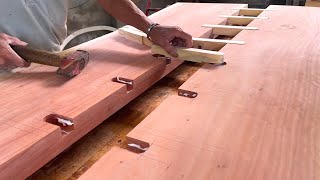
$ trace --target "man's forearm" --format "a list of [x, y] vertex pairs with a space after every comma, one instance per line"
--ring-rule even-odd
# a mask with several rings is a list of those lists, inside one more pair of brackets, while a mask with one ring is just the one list
[[125, 23], [133, 26], [139, 29], [145, 33], [152, 22], [131, 0], [99, 0], [101, 4], [104, 8], [106, 11], [119, 20]]
[[148, 34], [149, 39], [155, 44], [159, 45], [165, 49], [170, 55], [176, 57], [178, 56], [177, 51], [175, 46], [188, 47], [192, 47], [192, 36], [184, 31], [179, 27], [171, 26], [160, 25], [150, 26], [153, 22], [141, 11], [139, 9], [131, 0], [99, 0], [104, 9], [117, 19], [125, 23], [133, 26]]

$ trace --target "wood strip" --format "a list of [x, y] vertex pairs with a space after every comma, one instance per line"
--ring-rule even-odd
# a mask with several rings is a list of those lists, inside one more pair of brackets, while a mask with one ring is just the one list
[[269, 9], [254, 8], [232, 8], [232, 10], [254, 10], [252, 11], [256, 10], [269, 11], [276, 11], [276, 9], [272, 9], [268, 8]]
[[198, 38], [193, 38], [193, 47], [200, 49], [204, 49], [214, 51], [218, 51], [224, 46], [227, 44], [233, 44], [240, 45], [244, 45], [245, 43], [244, 41], [240, 41], [226, 40], [216, 39]]
[[224, 15], [220, 15], [220, 17], [225, 18], [240, 19], [270, 19], [267, 17], [257, 17], [243, 16], [234, 16]]
[[233, 10], [239, 10], [239, 16], [255, 16], [255, 17], [262, 13], [264, 11], [275, 11], [275, 9], [265, 9], [249, 8], [233, 8]]
[[225, 25], [221, 25], [209, 24], [205, 24], [203, 25], [202, 26], [202, 27], [211, 28], [219, 28], [228, 29], [232, 29], [247, 30], [258, 30], [258, 27], [241, 26], [237, 26]]
[[[260, 30], [253, 33], [246, 31], [241, 32], [236, 38], [243, 39], [247, 42], [244, 46], [238, 46], [226, 45], [222, 50], [226, 53], [225, 58], [228, 63], [225, 67], [206, 64], [200, 69], [186, 82], [179, 88], [199, 93], [197, 97], [192, 99], [172, 95], [127, 135], [130, 138], [149, 143], [150, 147], [136, 159], [122, 159], [122, 163], [111, 165], [107, 162], [114, 162], [121, 157], [127, 156], [128, 152], [107, 153], [108, 161], [103, 157], [93, 168], [88, 170], [80, 179], [124, 178], [128, 174], [133, 175], [137, 179], [176, 179], [180, 178], [191, 179], [277, 179], [281, 180], [302, 179], [317, 179], [320, 175], [320, 159], [319, 155], [320, 139], [320, 72], [320, 43], [320, 26], [318, 9], [314, 8], [279, 6], [270, 6], [279, 8], [275, 13], [262, 12], [270, 17], [269, 23], [260, 23], [254, 20], [252, 24], [258, 26]], [[144, 167], [141, 162], [153, 165], [145, 171], [140, 170]], [[297, 14], [291, 18], [282, 18], [288, 14]], [[300, 37], [296, 35], [305, 33], [306, 28], [309, 32]], [[101, 174], [104, 172], [116, 172], [109, 174]], [[140, 161], [142, 157], [149, 162]], [[286, 42], [291, 42], [289, 47]]]
[[220, 39], [216, 39], [200, 38], [193, 38], [193, 43], [198, 43], [202, 42], [207, 43], [217, 43], [230, 44], [234, 44], [243, 45], [246, 43], [243, 41], [227, 40]]
[[[144, 46], [120, 37], [117, 31], [75, 47], [88, 51], [90, 55], [90, 62], [84, 71], [78, 76], [72, 79], [67, 79], [55, 74], [56, 68], [39, 65], [33, 65], [29, 68], [16, 70], [0, 74], [0, 125], [7, 124], [0, 127], [0, 143], [1, 147], [0, 160], [0, 179], [24, 179], [56, 156], [110, 116], [183, 62], [179, 59], [167, 64], [165, 59], [153, 58], [149, 49]], [[208, 30], [198, 27], [207, 22], [219, 24], [223, 21], [216, 16], [222, 11], [228, 14], [232, 14], [231, 8], [245, 7], [245, 5], [222, 4], [214, 5], [179, 3], [158, 12], [151, 16], [152, 20], [162, 24], [179, 26], [195, 37], [209, 37]], [[59, 126], [45, 122], [45, 117], [51, 114], [59, 114], [74, 122], [74, 129], [67, 135], [62, 133]], [[111, 80], [116, 77], [122, 77], [133, 81], [133, 89], [129, 92], [125, 84], [117, 83]], [[197, 20], [192, 22], [185, 15], [185, 11], [190, 11]], [[211, 12], [210, 17], [206, 12]]]
[[268, 17], [257, 17], [241, 16], [232, 16], [224, 15], [220, 15], [220, 17], [225, 18], [227, 18], [227, 23], [233, 25], [238, 25], [245, 26], [247, 25], [255, 19], [259, 19], [264, 20], [268, 19]]
[[205, 24], [201, 27], [212, 28], [212, 34], [215, 35], [221, 35], [233, 37], [237, 35], [237, 34], [243, 30], [258, 30], [258, 28], [256, 27], [238, 26], [220, 25]]

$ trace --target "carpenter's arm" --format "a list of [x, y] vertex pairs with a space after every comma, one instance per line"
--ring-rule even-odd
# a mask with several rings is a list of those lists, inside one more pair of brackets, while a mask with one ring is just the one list
[[[130, 0], [99, 0], [104, 9], [117, 19], [125, 23], [133, 26], [139, 29], [144, 32], [148, 32], [147, 31], [149, 27], [153, 22]], [[177, 56], [176, 50], [174, 46], [178, 46], [191, 47], [192, 45], [192, 37], [188, 33], [184, 32], [181, 28], [177, 27], [169, 26], [158, 25], [153, 28], [149, 35], [152, 40], [152, 42], [161, 46], [170, 54], [173, 56]]]
[[130, 0], [99, 0], [101, 4], [107, 12], [108, 12], [113, 16], [119, 20], [125, 23], [133, 26], [141, 30], [141, 31], [146, 32], [148, 28], [152, 23], [152, 21], [146, 17], [146, 15]]

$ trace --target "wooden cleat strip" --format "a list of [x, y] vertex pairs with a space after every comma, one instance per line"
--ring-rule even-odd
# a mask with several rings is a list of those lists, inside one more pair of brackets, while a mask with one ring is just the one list
[[237, 25], [241, 25], [245, 26], [247, 25], [255, 19], [268, 19], [268, 17], [259, 17], [243, 16], [234, 16], [220, 15], [220, 17], [225, 18], [227, 18], [227, 22], [228, 24]]
[[255, 10], [268, 11], [274, 11], [277, 9], [267, 9], [253, 8], [232, 8], [232, 10], [249, 10], [254, 11]]
[[234, 8], [231, 10], [239, 10], [239, 15], [244, 16], [257, 16], [263, 12], [264, 11], [273, 11], [276, 9], [265, 9], [249, 8]]
[[201, 27], [212, 28], [212, 34], [215, 35], [222, 35], [232, 37], [236, 36], [237, 34], [243, 30], [258, 30], [258, 28], [256, 27], [239, 26], [223, 25], [215, 25], [205, 24]]
[[224, 18], [239, 19], [270, 19], [267, 17], [259, 17], [245, 16], [235, 16], [223, 15], [218, 16]]
[[209, 50], [218, 51], [224, 46], [227, 44], [232, 44], [243, 45], [246, 43], [243, 41], [225, 40], [220, 39], [216, 39], [200, 38], [193, 38], [193, 47], [195, 48]]
[[200, 38], [193, 38], [193, 41], [194, 43], [199, 42], [215, 43], [219, 43], [230, 44], [235, 44], [242, 45], [246, 43], [243, 41], [227, 40], [220, 39], [216, 39]]
[[223, 25], [219, 25], [209, 24], [205, 24], [200, 27], [211, 28], [215, 28], [228, 29], [232, 29], [247, 30], [258, 30], [258, 27], [253, 27], [243, 26], [239, 26]]

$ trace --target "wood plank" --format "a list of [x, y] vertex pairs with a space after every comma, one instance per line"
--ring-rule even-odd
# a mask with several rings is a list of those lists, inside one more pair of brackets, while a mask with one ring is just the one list
[[[96, 164], [92, 167], [96, 167], [97, 171], [93, 171], [89, 174], [82, 176], [81, 179], [92, 180], [92, 177], [96, 177], [93, 179], [105, 179], [104, 176], [108, 174], [115, 175], [110, 179], [135, 179], [139, 178], [148, 179], [157, 179], [158, 173], [164, 171], [169, 165], [165, 163], [159, 163], [158, 161], [154, 160], [144, 157], [140, 157], [138, 154], [131, 152], [118, 148], [114, 148], [109, 151], [116, 153], [111, 156], [104, 156], [101, 164]], [[106, 169], [111, 171], [99, 171], [99, 167], [110, 167]], [[128, 173], [121, 175], [122, 169], [126, 169]], [[111, 168], [116, 166], [118, 169]], [[137, 159], [141, 159], [138, 163]]]
[[[192, 63], [184, 63], [176, 69], [150, 89], [147, 90], [143, 95], [138, 97], [132, 102], [114, 116], [92, 131], [73, 146], [62, 154], [56, 160], [42, 168], [31, 177], [31, 179], [77, 179], [107, 152], [112, 147], [123, 145], [126, 135], [138, 124], [147, 116], [164, 100], [171, 94], [172, 95], [176, 94], [177, 85], [186, 80], [198, 69], [197, 66], [193, 66]], [[59, 172], [54, 170], [59, 169]], [[119, 143], [120, 140], [123, 143]]]
[[[19, 69], [9, 72], [0, 74], [0, 103], [1, 107], [0, 114], [0, 122], [6, 130], [0, 132], [0, 142], [5, 150], [0, 153], [0, 179], [24, 179], [68, 147], [115, 112], [140, 94], [161, 78], [178, 66], [183, 61], [175, 60], [168, 64], [165, 60], [152, 57], [151, 51], [144, 46], [127, 40], [119, 36], [117, 32], [115, 32], [76, 47], [90, 52], [90, 62], [84, 71], [78, 76], [72, 79], [67, 79], [55, 74], [56, 68], [36, 65], [26, 69]], [[217, 5], [191, 4], [177, 3], [151, 16], [154, 21], [162, 24], [179, 26], [195, 37], [209, 37], [210, 31], [198, 27], [207, 22], [219, 24], [223, 21], [217, 16], [223, 11], [228, 14], [232, 14], [232, 8], [241, 7], [246, 7], [246, 5], [223, 4]], [[67, 135], [62, 133], [59, 126], [45, 122], [45, 117], [51, 114], [58, 114], [72, 120], [75, 128]], [[133, 90], [127, 91], [126, 84], [114, 83], [111, 79], [118, 76], [132, 80], [134, 84]], [[184, 13], [186, 11], [192, 11], [198, 20], [191, 23]], [[10, 140], [14, 146], [5, 143]], [[210, 17], [206, 12], [211, 11]]]
[[[278, 6], [270, 6], [278, 10], [273, 12], [263, 12], [262, 15], [267, 15], [270, 19], [267, 24], [254, 20], [251, 24], [260, 28], [254, 34], [244, 30], [234, 38], [246, 40], [246, 44], [242, 46], [237, 46], [229, 44], [222, 49], [225, 53], [226, 66], [217, 66], [206, 64], [179, 88], [199, 93], [196, 98], [188, 98], [177, 96], [171, 96], [154, 111], [133, 130], [128, 134], [128, 138], [150, 143], [149, 149], [138, 156], [149, 159], [149, 163], [155, 162], [167, 165], [166, 170], [151, 168], [133, 177], [137, 179], [147, 179], [146, 176], [158, 179], [273, 179], [281, 180], [302, 179], [318, 179], [320, 175], [320, 158], [319, 154], [320, 144], [320, 74], [318, 70], [320, 66], [320, 46], [318, 42], [320, 38], [320, 15], [317, 8]], [[128, 174], [133, 174], [143, 167], [139, 159], [135, 159], [134, 168], [127, 161], [123, 160], [125, 168], [121, 168], [120, 165], [108, 166], [108, 162], [102, 158], [95, 166], [84, 174], [83, 179], [115, 177], [123, 178]], [[104, 155], [116, 159], [127, 153], [117, 151], [118, 154], [111, 152]], [[104, 172], [113, 170], [117, 173], [94, 176], [93, 172]], [[285, 17], [286, 14], [296, 14], [295, 17], [281, 19], [276, 17]], [[305, 36], [296, 36], [303, 33]], [[307, 28], [309, 33], [304, 33]], [[289, 47], [286, 42], [291, 42]]]
[[221, 35], [233, 37], [237, 35], [237, 34], [243, 30], [258, 30], [258, 28], [257, 27], [239, 26], [221, 25], [205, 24], [201, 26], [207, 28], [212, 28], [212, 35]]

